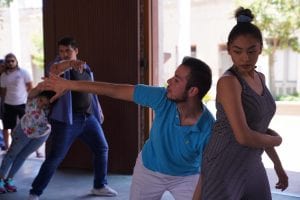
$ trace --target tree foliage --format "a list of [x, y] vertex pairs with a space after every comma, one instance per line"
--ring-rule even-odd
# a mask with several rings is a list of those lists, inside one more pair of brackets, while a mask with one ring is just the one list
[[276, 50], [281, 49], [285, 49], [289, 48], [296, 52], [300, 52], [300, 45], [298, 37], [300, 36], [300, 0], [253, 0], [249, 1], [241, 0], [237, 0], [238, 5], [251, 9], [255, 17], [254, 23], [260, 28], [265, 39], [264, 51], [269, 57], [269, 87], [271, 92], [274, 97], [279, 94], [276, 94], [275, 81], [275, 74], [274, 70], [275, 54]]
[[11, 2], [13, 2], [13, 0], [0, 0], [0, 7], [9, 7]]
[[239, 1], [240, 5], [241, 5], [252, 10], [253, 14], [255, 15], [255, 19], [254, 23], [260, 28], [266, 40], [265, 51], [266, 49], [268, 54], [272, 54], [276, 49], [284, 49], [288, 47], [297, 52], [300, 52], [300, 45], [298, 37], [300, 33], [300, 0], [253, 0], [251, 1]]
[[32, 60], [33, 64], [40, 68], [41, 69], [43, 69], [44, 63], [44, 58], [43, 43], [43, 39], [42, 35], [38, 34], [34, 34], [32, 38], [32, 42], [34, 46], [34, 47], [32, 55]]

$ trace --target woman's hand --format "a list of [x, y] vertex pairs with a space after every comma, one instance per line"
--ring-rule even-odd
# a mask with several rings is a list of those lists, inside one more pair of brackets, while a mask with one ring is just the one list
[[288, 187], [288, 177], [286, 173], [282, 167], [281, 165], [274, 165], [274, 168], [276, 173], [278, 177], [278, 182], [277, 182], [275, 187], [280, 190], [283, 191]]
[[266, 133], [269, 135], [274, 137], [275, 145], [273, 146], [278, 146], [282, 143], [282, 139], [280, 135], [275, 131], [269, 128], [268, 128]]
[[280, 136], [277, 132], [269, 128], [268, 128], [266, 133], [272, 136]]

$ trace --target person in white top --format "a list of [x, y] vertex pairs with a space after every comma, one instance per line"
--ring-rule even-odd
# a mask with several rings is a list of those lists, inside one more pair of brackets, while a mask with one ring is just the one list
[[6, 151], [9, 147], [9, 131], [13, 129], [16, 125], [17, 119], [22, 117], [25, 112], [25, 106], [27, 99], [28, 93], [32, 88], [32, 78], [29, 73], [25, 70], [19, 67], [17, 59], [15, 55], [10, 53], [5, 56], [5, 60], [6, 68], [5, 72], [1, 74], [1, 97], [4, 101], [3, 126], [3, 133]]

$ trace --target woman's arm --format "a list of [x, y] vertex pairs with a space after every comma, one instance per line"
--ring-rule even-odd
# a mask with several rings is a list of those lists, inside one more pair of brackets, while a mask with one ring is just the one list
[[26, 88], [27, 92], [31, 92], [30, 91], [33, 87], [33, 83], [31, 81], [26, 83]]
[[203, 178], [204, 177], [200, 174], [197, 185], [196, 186], [193, 196], [192, 200], [200, 200], [201, 198], [201, 193]]
[[37, 95], [38, 97], [38, 94], [45, 90], [45, 86], [44, 82], [41, 82], [37, 84], [37, 86], [31, 89], [28, 94], [28, 99], [32, 99], [36, 97]]
[[237, 142], [243, 145], [256, 148], [264, 148], [276, 146], [280, 145], [282, 140], [280, 136], [274, 136], [266, 134], [260, 133], [251, 129], [250, 128], [247, 123], [245, 114], [242, 105], [241, 95], [242, 89], [240, 84], [238, 80], [233, 76], [227, 75], [220, 78], [217, 84], [217, 101], [222, 104], [223, 107], [232, 129]]
[[[272, 161], [274, 165], [274, 168], [278, 178], [278, 182], [277, 182], [275, 187], [278, 189], [285, 190], [288, 186], [288, 177], [285, 171], [282, 166], [280, 159], [274, 147], [269, 147], [271, 148], [266, 148], [265, 151], [268, 156]], [[271, 135], [278, 136], [279, 134], [273, 130], [272, 129], [268, 129], [267, 133]]]

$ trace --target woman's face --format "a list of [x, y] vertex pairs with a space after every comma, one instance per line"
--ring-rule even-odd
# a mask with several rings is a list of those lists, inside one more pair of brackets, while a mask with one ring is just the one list
[[38, 108], [43, 109], [45, 109], [49, 106], [50, 102], [48, 98], [43, 96], [39, 96], [41, 97], [38, 97]]
[[228, 48], [228, 52], [231, 57], [235, 67], [236, 67], [241, 71], [250, 71], [254, 69], [259, 56], [260, 55], [262, 50], [262, 46], [258, 40], [252, 36], [250, 35], [243, 35], [239, 36], [229, 44]]

